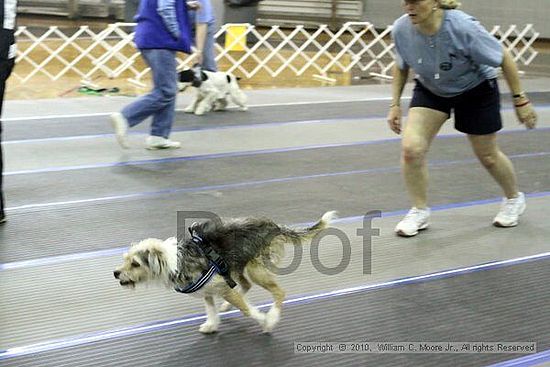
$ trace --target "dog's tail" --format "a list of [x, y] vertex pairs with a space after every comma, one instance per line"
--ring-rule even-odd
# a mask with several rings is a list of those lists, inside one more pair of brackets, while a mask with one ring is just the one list
[[287, 228], [284, 232], [284, 235], [290, 238], [294, 244], [298, 245], [309, 241], [314, 238], [317, 234], [328, 227], [337, 217], [337, 211], [329, 211], [324, 214], [321, 219], [311, 226], [303, 229], [296, 230]]
[[283, 226], [276, 226], [277, 228], [275, 236], [270, 242], [269, 250], [262, 255], [263, 263], [268, 267], [279, 264], [283, 258], [285, 253], [285, 245], [290, 244], [297, 246], [304, 244], [309, 244], [313, 238], [323, 230], [328, 227], [333, 220], [337, 218], [336, 211], [329, 211], [324, 214], [319, 221], [309, 227], [301, 229], [296, 229]]

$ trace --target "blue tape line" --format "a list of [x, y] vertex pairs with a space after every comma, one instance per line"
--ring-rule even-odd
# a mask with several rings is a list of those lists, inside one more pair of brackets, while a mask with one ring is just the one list
[[[38, 353], [45, 352], [83, 345], [96, 342], [138, 335], [151, 332], [168, 330], [175, 327], [193, 324], [206, 319], [206, 315], [191, 315], [185, 318], [149, 323], [133, 327], [88, 334], [80, 336], [53, 340], [25, 346], [10, 348], [0, 352], [0, 360], [8, 359]], [[319, 300], [329, 299], [343, 296], [393, 287], [418, 283], [447, 278], [470, 273], [495, 269], [550, 258], [550, 252], [512, 259], [492, 262], [461, 268], [443, 271], [417, 276], [398, 279], [386, 282], [343, 289], [317, 294], [307, 295], [284, 301], [284, 304], [293, 305], [310, 303]], [[226, 317], [233, 317], [241, 312], [237, 310], [220, 313]], [[262, 309], [270, 307], [273, 303], [265, 303], [257, 307]]]
[[550, 350], [545, 350], [545, 351], [530, 355], [510, 360], [494, 364], [486, 367], [529, 367], [538, 365], [545, 362], [550, 362]]
[[[41, 258], [7, 263], [0, 264], [0, 271], [16, 269], [35, 266], [50, 265], [71, 261], [90, 259], [108, 256], [121, 254], [127, 250], [127, 247], [121, 247], [106, 250], [102, 250]], [[500, 202], [503, 198], [491, 198], [480, 200], [447, 204], [431, 207], [432, 212], [473, 206], [489, 204]], [[365, 215], [334, 219], [334, 223], [351, 223], [360, 221], [364, 219]], [[398, 211], [382, 212], [382, 217], [387, 218], [406, 214], [409, 209], [396, 210]], [[546, 197], [550, 195], [550, 191], [542, 192], [526, 194], [526, 198], [531, 198]], [[300, 227], [308, 226], [314, 224], [311, 222], [301, 223], [293, 224], [293, 226]]]
[[[165, 164], [183, 161], [195, 161], [236, 157], [253, 156], [257, 155], [281, 153], [298, 151], [319, 149], [371, 145], [382, 144], [390, 142], [398, 142], [402, 139], [398, 137], [370, 141], [366, 141], [347, 143], [317, 144], [284, 148], [278, 148], [248, 151], [244, 151], [225, 153], [219, 153], [190, 156], [143, 160], [110, 163], [94, 164], [74, 166], [54, 167], [16, 171], [4, 172], [4, 176], [68, 171], [105, 168], [157, 164]], [[444, 134], [436, 136], [436, 139], [449, 139], [463, 137], [464, 134]], [[512, 130], [499, 132], [499, 134], [508, 134], [527, 133], [530, 131], [524, 130]], [[541, 132], [550, 131], [550, 128], [539, 128], [536, 132]]]
[[[39, 208], [66, 205], [70, 205], [128, 199], [182, 193], [199, 192], [213, 190], [219, 190], [236, 189], [246, 187], [277, 183], [282, 183], [303, 180], [361, 174], [400, 172], [401, 168], [397, 166], [393, 167], [383, 167], [361, 170], [324, 173], [300, 176], [295, 176], [252, 181], [239, 182], [235, 183], [182, 188], [170, 188], [156, 191], [144, 192], [86, 199], [80, 199], [58, 202], [35, 204], [30, 204], [6, 208], [7, 211]], [[447, 161], [436, 161], [428, 165], [429, 168], [438, 168], [452, 165], [465, 164], [473, 162], [477, 162], [477, 159], [463, 159], [465, 160]], [[550, 155], [550, 152], [538, 152], [536, 153], [530, 153], [514, 155], [508, 157], [512, 159], [538, 157]]]

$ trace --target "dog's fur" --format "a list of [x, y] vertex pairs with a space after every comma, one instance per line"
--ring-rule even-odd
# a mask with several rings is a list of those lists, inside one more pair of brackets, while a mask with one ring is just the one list
[[[239, 106], [242, 111], [247, 110], [246, 103], [247, 98], [240, 88], [236, 77], [230, 73], [222, 72], [213, 72], [204, 70], [201, 71], [202, 81], [200, 87], [196, 88], [196, 93], [192, 102], [184, 111], [187, 113], [193, 113], [197, 115], [201, 115], [212, 110], [217, 111], [224, 110], [230, 101]], [[194, 79], [194, 72], [190, 69], [180, 71], [179, 78], [179, 84], [180, 92], [191, 86]]]
[[[279, 323], [285, 293], [276, 280], [273, 267], [278, 264], [284, 255], [284, 244], [300, 245], [307, 242], [328, 226], [335, 217], [335, 212], [327, 212], [312, 226], [301, 230], [297, 230], [278, 225], [268, 219], [247, 218], [218, 222], [208, 221], [193, 227], [194, 232], [220, 254], [229, 265], [231, 276], [240, 286], [240, 293], [230, 287], [222, 276], [217, 274], [202, 288], [191, 295], [203, 297], [205, 302], [207, 319], [200, 327], [200, 331], [204, 333], [217, 332], [220, 320], [213, 298], [220, 297], [226, 301], [221, 305], [220, 311], [227, 311], [234, 305], [246, 316], [251, 317], [261, 325], [264, 332], [270, 332]], [[132, 245], [124, 257], [124, 263], [113, 272], [122, 286], [133, 288], [138, 284], [157, 282], [173, 289], [178, 286], [184, 287], [196, 280], [209, 265], [207, 260], [196, 243], [191, 240], [177, 242], [176, 238], [170, 238], [164, 241], [151, 238]], [[273, 307], [266, 313], [262, 313], [247, 302], [245, 295], [254, 282], [271, 293], [274, 300]]]

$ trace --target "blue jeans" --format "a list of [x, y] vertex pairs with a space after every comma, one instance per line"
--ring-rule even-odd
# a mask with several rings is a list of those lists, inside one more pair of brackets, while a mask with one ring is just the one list
[[136, 126], [151, 115], [153, 119], [151, 126], [151, 135], [168, 138], [170, 134], [174, 120], [176, 96], [178, 91], [177, 84], [177, 77], [175, 51], [162, 49], [143, 49], [139, 51], [151, 69], [154, 85], [152, 91], [124, 108], [121, 113], [126, 119], [130, 127]]
[[215, 40], [216, 26], [215, 22], [213, 22], [208, 24], [207, 29], [207, 33], [203, 50], [203, 59], [201, 65], [203, 69], [214, 72], [218, 71], [216, 62], [215, 57], [216, 56], [215, 51]]

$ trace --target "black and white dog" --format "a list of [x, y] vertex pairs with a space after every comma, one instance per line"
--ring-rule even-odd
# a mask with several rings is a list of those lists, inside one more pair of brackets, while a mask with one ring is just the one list
[[[212, 110], [217, 111], [224, 110], [230, 101], [239, 106], [241, 111], [246, 111], [246, 96], [239, 87], [236, 77], [230, 73], [222, 72], [214, 72], [202, 70], [201, 75], [202, 80], [200, 84], [196, 89], [196, 94], [191, 104], [185, 110], [186, 113], [193, 113], [197, 115], [201, 115]], [[190, 69], [180, 71], [179, 79], [180, 92], [193, 85], [194, 79], [194, 72]]]

